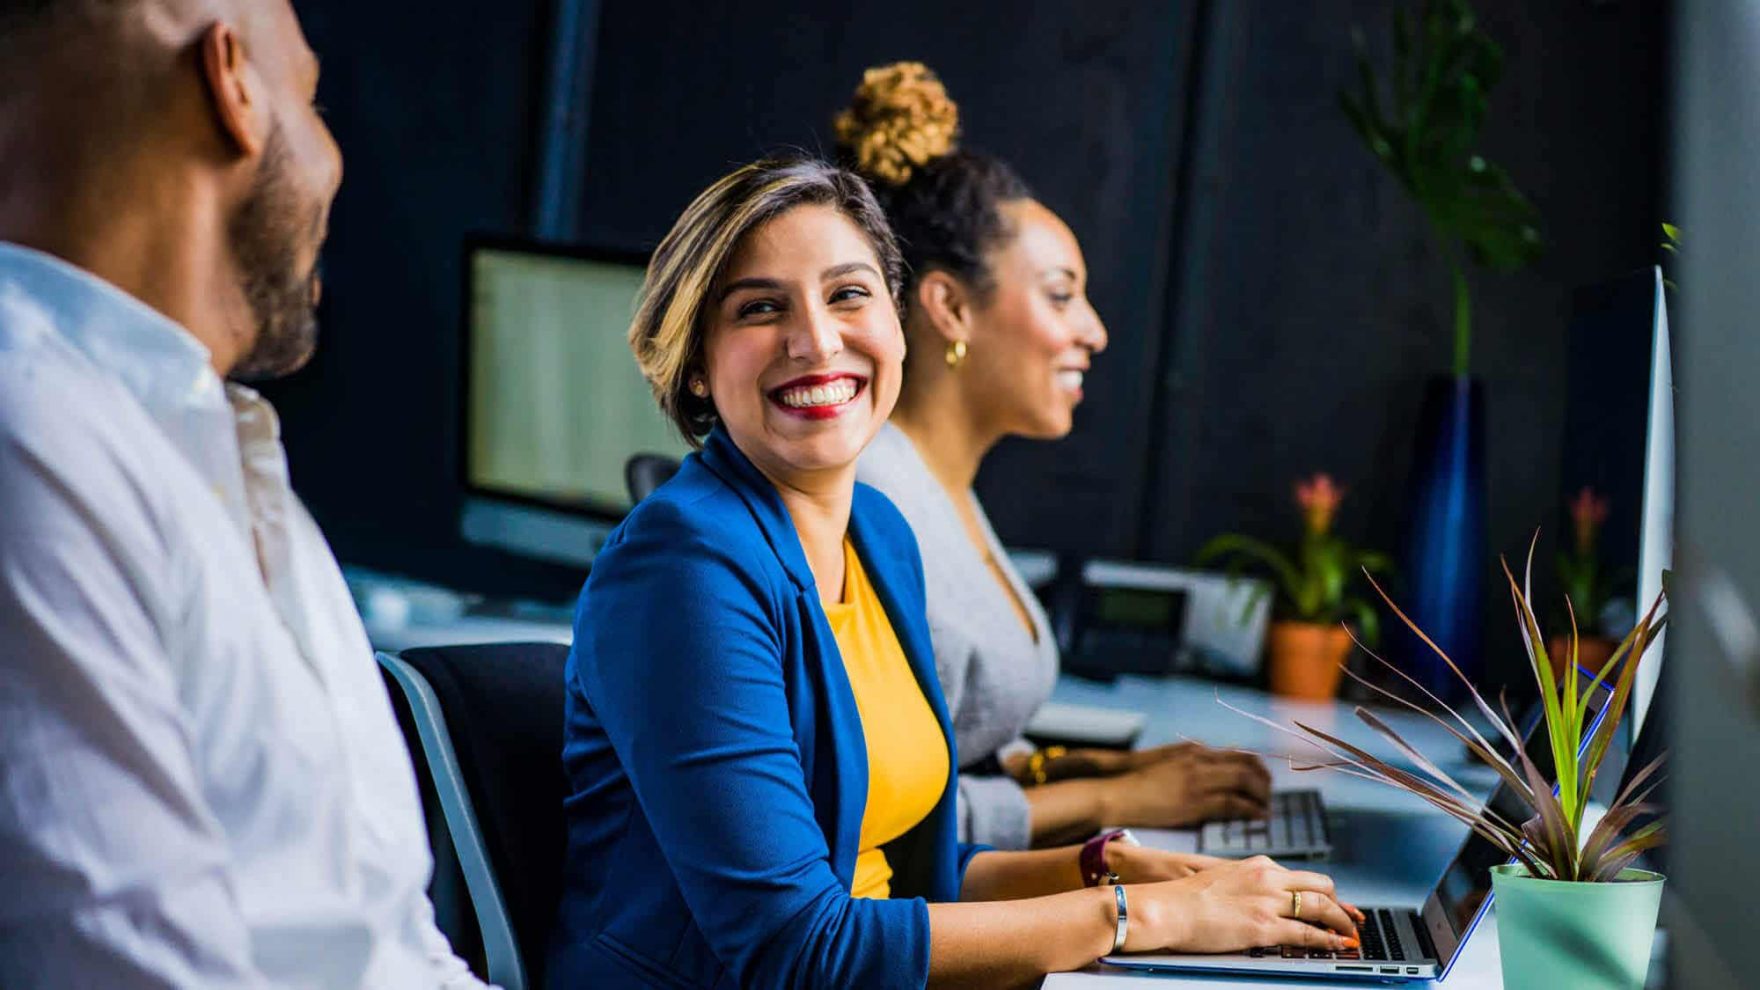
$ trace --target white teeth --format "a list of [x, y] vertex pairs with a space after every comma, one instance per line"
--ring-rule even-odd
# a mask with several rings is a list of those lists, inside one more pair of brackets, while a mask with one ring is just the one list
[[1058, 372], [1056, 377], [1058, 385], [1067, 390], [1076, 391], [1081, 389], [1084, 381], [1084, 372], [1077, 370], [1064, 370]]
[[792, 388], [780, 394], [780, 402], [792, 408], [805, 408], [841, 405], [853, 399], [858, 389], [857, 383], [850, 379], [840, 379], [836, 382], [826, 385]]

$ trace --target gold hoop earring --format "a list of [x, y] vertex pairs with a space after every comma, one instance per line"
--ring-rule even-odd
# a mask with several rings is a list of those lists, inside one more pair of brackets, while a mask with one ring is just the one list
[[948, 344], [945, 353], [945, 360], [948, 367], [957, 370], [966, 358], [968, 349], [965, 340], [955, 340]]

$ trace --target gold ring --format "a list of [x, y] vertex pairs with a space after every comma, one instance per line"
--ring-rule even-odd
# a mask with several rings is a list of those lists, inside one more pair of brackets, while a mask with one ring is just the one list
[[1298, 890], [1291, 891], [1292, 918], [1300, 920], [1301, 915], [1301, 892]]

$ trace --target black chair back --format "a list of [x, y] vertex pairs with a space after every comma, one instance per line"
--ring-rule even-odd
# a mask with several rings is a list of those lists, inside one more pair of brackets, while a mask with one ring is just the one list
[[664, 455], [644, 453], [634, 455], [626, 462], [625, 471], [626, 486], [632, 503], [638, 503], [675, 475], [680, 467], [680, 461]]
[[567, 790], [562, 764], [566, 644], [520, 643], [406, 649], [399, 657], [425, 677], [438, 698], [495, 877], [501, 891], [531, 986], [543, 986], [543, 970], [560, 894], [566, 841], [562, 806]]

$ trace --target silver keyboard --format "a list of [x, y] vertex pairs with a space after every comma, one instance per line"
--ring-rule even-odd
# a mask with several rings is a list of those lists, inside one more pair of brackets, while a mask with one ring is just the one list
[[1331, 844], [1324, 804], [1317, 789], [1273, 792], [1269, 818], [1262, 820], [1213, 821], [1205, 824], [1200, 834], [1199, 851], [1208, 855], [1237, 858], [1265, 855], [1277, 859], [1319, 859], [1331, 856]]

